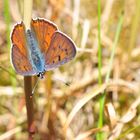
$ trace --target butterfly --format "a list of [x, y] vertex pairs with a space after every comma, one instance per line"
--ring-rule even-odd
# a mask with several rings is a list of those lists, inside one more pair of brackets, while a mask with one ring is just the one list
[[17, 73], [24, 76], [31, 76], [36, 75], [41, 78], [43, 78], [46, 71], [52, 70], [60, 66], [74, 58], [76, 54], [76, 46], [70, 37], [58, 30], [57, 26], [53, 23], [51, 21], [40, 18], [36, 18], [38, 19], [32, 19], [30, 25], [30, 29], [25, 30], [25, 26], [23, 22], [16, 24], [11, 34], [11, 40], [12, 44], [11, 53], [11, 60], [14, 68]]

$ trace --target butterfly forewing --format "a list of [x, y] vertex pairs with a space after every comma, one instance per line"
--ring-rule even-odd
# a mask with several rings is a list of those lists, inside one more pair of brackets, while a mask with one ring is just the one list
[[26, 41], [25, 28], [23, 22], [21, 23], [16, 25], [13, 30], [11, 38], [12, 42], [13, 46], [12, 44], [11, 56], [12, 62], [15, 69], [17, 73], [21, 74], [22, 75], [31, 75], [35, 74], [34, 70], [33, 70], [28, 57], [28, 53]]
[[32, 19], [31, 24], [31, 29], [34, 33], [39, 43], [39, 47], [42, 53], [44, 54], [48, 49], [50, 45], [51, 39], [52, 36], [57, 29], [57, 26], [51, 22], [43, 19], [35, 19], [37, 20]]
[[58, 67], [63, 64], [71, 60], [76, 54], [76, 49], [75, 45], [71, 39], [61, 32], [59, 31], [57, 31], [53, 34], [49, 48], [45, 55], [45, 70], [47, 71], [55, 68]]
[[25, 27], [22, 21], [20, 24], [16, 24], [14, 28], [11, 36], [12, 44], [18, 46], [18, 47], [22, 53], [22, 54], [26, 55], [27, 54], [27, 50], [25, 46], [26, 46], [25, 31]]

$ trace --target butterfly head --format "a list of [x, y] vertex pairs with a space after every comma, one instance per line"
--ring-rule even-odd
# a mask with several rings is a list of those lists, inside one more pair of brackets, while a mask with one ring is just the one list
[[37, 76], [41, 79], [43, 79], [45, 74], [45, 72], [39, 72]]

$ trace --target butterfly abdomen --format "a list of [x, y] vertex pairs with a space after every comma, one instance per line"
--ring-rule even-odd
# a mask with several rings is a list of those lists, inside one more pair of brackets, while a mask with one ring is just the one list
[[30, 55], [29, 54], [31, 62], [34, 68], [34, 70], [35, 68], [37, 72], [38, 70], [38, 73], [44, 71], [44, 63], [46, 62], [42, 61], [45, 59], [42, 59], [43, 55], [42, 55], [38, 45], [39, 45], [36, 38], [34, 34], [31, 30], [27, 30], [26, 35], [27, 33], [27, 41], [29, 48], [28, 47], [29, 51]]

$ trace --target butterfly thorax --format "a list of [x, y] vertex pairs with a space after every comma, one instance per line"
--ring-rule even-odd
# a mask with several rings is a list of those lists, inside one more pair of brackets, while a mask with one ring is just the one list
[[33, 67], [33, 69], [35, 69], [39, 75], [44, 71], [44, 67], [45, 61], [44, 63], [43, 55], [40, 50], [39, 47], [39, 45], [34, 33], [30, 30], [28, 29], [26, 33], [27, 37], [28, 50], [29, 54], [29, 58], [31, 63]]

